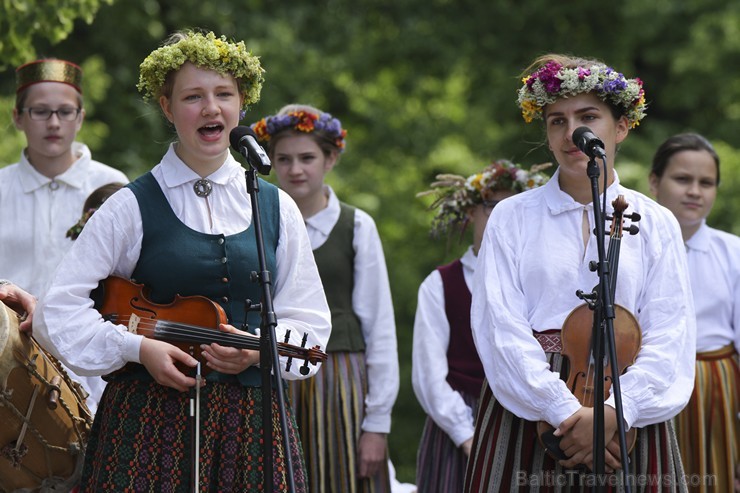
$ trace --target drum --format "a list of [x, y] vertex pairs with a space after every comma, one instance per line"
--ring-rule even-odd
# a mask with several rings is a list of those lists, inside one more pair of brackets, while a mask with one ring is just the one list
[[80, 385], [70, 378], [60, 363], [38, 345], [35, 340], [18, 330], [19, 316], [0, 301], [0, 424], [0, 489], [9, 492], [16, 490], [68, 491], [78, 482], [81, 472], [85, 446], [92, 422], [92, 417], [85, 403], [86, 394]]

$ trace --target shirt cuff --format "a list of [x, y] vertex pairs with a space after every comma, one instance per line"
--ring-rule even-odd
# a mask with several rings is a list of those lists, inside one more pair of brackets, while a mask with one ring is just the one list
[[143, 337], [129, 332], [124, 332], [123, 334], [122, 355], [123, 359], [127, 362], [141, 363], [140, 358], [140, 348]]
[[466, 424], [461, 426], [457, 429], [450, 435], [450, 438], [457, 447], [459, 447], [466, 441], [474, 436], [474, 427]]
[[390, 433], [391, 425], [391, 416], [380, 416], [366, 415], [364, 419], [361, 427], [363, 431], [378, 433], [383, 433], [387, 434]]

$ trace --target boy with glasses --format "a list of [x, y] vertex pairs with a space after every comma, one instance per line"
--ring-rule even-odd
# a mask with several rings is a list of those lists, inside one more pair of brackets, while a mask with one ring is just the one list
[[[89, 147], [74, 141], [85, 117], [81, 87], [82, 71], [79, 66], [63, 60], [44, 59], [27, 63], [16, 70], [16, 100], [13, 116], [14, 125], [26, 135], [27, 145], [21, 154], [19, 162], [0, 169], [0, 209], [2, 216], [0, 223], [0, 273], [36, 297], [43, 296], [57, 265], [73, 242], [66, 235], [67, 230], [78, 221], [83, 204], [91, 192], [102, 185], [113, 182], [129, 182], [124, 173], [91, 159]], [[102, 392], [103, 382], [97, 377], [93, 380], [80, 379], [94, 399], [87, 399], [91, 410], [95, 410], [97, 392]]]

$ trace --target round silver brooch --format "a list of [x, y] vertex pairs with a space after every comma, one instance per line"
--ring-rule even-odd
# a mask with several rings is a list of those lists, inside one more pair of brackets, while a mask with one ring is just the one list
[[212, 190], [212, 185], [210, 181], [206, 179], [199, 179], [194, 183], [193, 188], [196, 195], [200, 197], [205, 197], [209, 196]]

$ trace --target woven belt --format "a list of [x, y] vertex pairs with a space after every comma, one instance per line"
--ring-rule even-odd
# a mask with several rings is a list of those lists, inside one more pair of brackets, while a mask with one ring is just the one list
[[534, 332], [533, 334], [543, 349], [545, 353], [558, 353], [562, 352], [562, 342], [560, 332], [559, 330], [550, 330], [542, 332]]
[[716, 350], [698, 353], [696, 355], [696, 359], [702, 361], [708, 361], [728, 358], [733, 356], [736, 352], [733, 343]]

